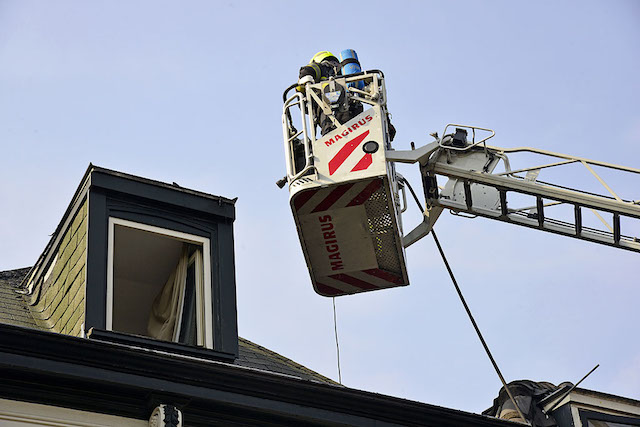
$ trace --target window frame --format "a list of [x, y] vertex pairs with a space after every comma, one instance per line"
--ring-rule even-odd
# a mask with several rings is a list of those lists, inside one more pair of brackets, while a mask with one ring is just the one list
[[[213, 335], [212, 290], [211, 247], [209, 238], [161, 227], [154, 226], [142, 223], [109, 216], [108, 221], [107, 266], [106, 313], [106, 330], [113, 331], [114, 279], [113, 275], [114, 263], [114, 239], [116, 226], [123, 226], [137, 230], [144, 231], [202, 246], [203, 261], [201, 266], [195, 265], [196, 271], [201, 270], [204, 274], [196, 274], [196, 329], [198, 345], [213, 350]], [[178, 314], [182, 314], [183, 306]]]
[[[579, 408], [578, 411], [580, 421], [583, 427], [588, 427], [588, 420], [610, 422], [632, 426], [640, 426], [640, 418], [621, 414], [614, 414], [603, 412], [596, 410], [588, 410]], [[601, 408], [605, 410], [611, 410], [607, 408]]]

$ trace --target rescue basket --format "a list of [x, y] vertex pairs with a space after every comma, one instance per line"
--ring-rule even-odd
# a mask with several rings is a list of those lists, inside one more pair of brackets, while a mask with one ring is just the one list
[[[290, 205], [313, 286], [318, 295], [336, 296], [409, 285], [403, 245], [397, 178], [393, 164], [386, 162], [385, 150], [390, 149], [389, 128], [384, 81], [381, 71], [370, 71], [315, 84], [310, 83], [289, 98], [285, 98], [283, 121]], [[317, 131], [323, 121], [333, 129], [320, 136]], [[364, 90], [358, 89], [354, 83], [363, 82]], [[360, 113], [351, 118], [353, 111]]]

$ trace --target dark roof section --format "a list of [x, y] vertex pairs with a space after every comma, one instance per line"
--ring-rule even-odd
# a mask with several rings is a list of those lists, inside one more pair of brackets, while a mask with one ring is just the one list
[[[277, 373], [299, 378], [305, 380], [337, 385], [338, 383], [279, 354], [243, 338], [239, 338], [239, 356], [233, 363], [240, 366], [264, 371]], [[0, 272], [0, 323], [31, 328], [39, 329], [36, 324], [22, 296], [16, 291], [24, 277], [29, 272], [30, 268], [23, 268], [15, 270]]]
[[15, 270], [0, 272], [0, 323], [33, 328], [38, 328], [21, 295], [16, 292], [21, 282], [29, 271], [30, 267]]
[[311, 370], [279, 354], [243, 338], [239, 337], [239, 356], [234, 363], [238, 365], [266, 371], [274, 372], [309, 380], [313, 381], [317, 381], [330, 384], [338, 385], [340, 384]]

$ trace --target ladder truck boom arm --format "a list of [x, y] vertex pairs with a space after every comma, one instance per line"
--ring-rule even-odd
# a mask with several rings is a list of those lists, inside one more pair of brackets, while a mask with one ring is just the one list
[[[448, 124], [440, 136], [433, 132], [434, 141], [422, 147], [396, 151], [392, 145], [394, 131], [389, 119], [384, 75], [378, 69], [348, 75], [331, 77], [327, 81], [292, 84], [283, 95], [282, 124], [287, 175], [277, 183], [282, 187], [288, 183], [289, 203], [314, 289], [319, 295], [336, 296], [409, 285], [405, 249], [428, 234], [444, 209], [460, 216], [478, 216], [640, 253], [639, 226], [634, 229], [628, 224], [640, 224], [640, 197], [623, 198], [621, 192], [614, 191], [610, 175], [624, 174], [623, 178], [613, 177], [616, 184], [628, 184], [629, 179], [638, 179], [638, 184], [630, 188], [640, 189], [640, 170], [532, 148], [505, 149], [487, 145], [487, 141], [496, 134], [493, 130], [482, 127]], [[404, 233], [403, 214], [407, 208], [405, 187], [409, 182], [395, 170], [400, 163], [418, 163], [426, 203], [420, 224], [408, 232]], [[516, 157], [527, 156], [525, 167], [512, 168]], [[575, 178], [576, 166], [586, 177]], [[542, 161], [527, 159], [536, 156], [546, 158]]]
[[[407, 247], [428, 233], [436, 218], [443, 209], [448, 209], [455, 213], [479, 216], [632, 251], [640, 252], [640, 238], [626, 234], [623, 228], [625, 218], [634, 221], [640, 220], [640, 200], [625, 200], [596, 172], [595, 166], [610, 175], [627, 173], [627, 178], [640, 178], [640, 169], [622, 166], [549, 151], [525, 147], [507, 149], [486, 145], [486, 140], [494, 136], [491, 130], [491, 135], [481, 141], [467, 143], [463, 137], [456, 142], [453, 134], [446, 135], [441, 139], [436, 136], [436, 141], [418, 149], [402, 151], [390, 151], [387, 155], [388, 162], [419, 163], [425, 189], [427, 208], [424, 221], [410, 233], [403, 237], [403, 245]], [[596, 193], [538, 180], [538, 175], [544, 170], [559, 169], [568, 165], [580, 165], [586, 179], [590, 176], [600, 183], [607, 194]], [[517, 169], [511, 169], [509, 155], [524, 153], [552, 159], [553, 161]], [[515, 208], [509, 204], [509, 197], [516, 194], [529, 196], [533, 202], [531, 206]], [[583, 216], [592, 212], [604, 225], [605, 230], [583, 226]], [[560, 205], [571, 206], [571, 215], [550, 215], [550, 211], [557, 212]], [[457, 134], [466, 135], [462, 130], [489, 130], [470, 126], [448, 125], [456, 128]], [[437, 177], [448, 178], [447, 184], [441, 189], [436, 186]], [[498, 163], [503, 163], [505, 171], [494, 172]]]

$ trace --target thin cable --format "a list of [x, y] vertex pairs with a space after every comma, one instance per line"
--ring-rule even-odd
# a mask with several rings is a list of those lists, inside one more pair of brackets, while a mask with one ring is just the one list
[[[437, 246], [449, 274], [461, 301], [488, 356], [496, 371], [511, 401], [518, 413], [521, 419], [527, 422], [509, 389], [503, 376], [485, 341], [460, 289], [437, 237], [433, 228], [432, 227], [431, 233]], [[407, 185], [416, 203], [423, 213], [424, 211], [417, 195], [410, 184], [406, 179], [402, 178], [402, 181]]]
[[[510, 399], [522, 420], [527, 422], [509, 389], [503, 376], [485, 341], [460, 289], [445, 255], [433, 228], [432, 227], [431, 233], [437, 246], [449, 274], [451, 278], [455, 288], [464, 307], [484, 348]], [[408, 181], [404, 178], [401, 179], [408, 187], [416, 203], [422, 212], [424, 212], [424, 210], [417, 195]]]
[[342, 384], [341, 376], [340, 357], [339, 342], [338, 338], [337, 323], [336, 310], [335, 301], [335, 297], [332, 297], [333, 307], [334, 330], [335, 336], [336, 345], [337, 357], [337, 364], [339, 380], [339, 383]]
[[522, 420], [526, 422], [526, 420], [509, 389], [505, 380], [483, 337], [477, 324], [469, 308], [459, 287], [452, 271], [433, 228], [432, 228], [431, 233], [437, 246], [446, 267], [461, 301], [486, 352], [508, 395], [518, 414]]
[[419, 199], [417, 195], [410, 184], [405, 178], [401, 178], [402, 182], [406, 184], [410, 191], [414, 199], [414, 200], [422, 212], [424, 212], [425, 211], [421, 204]]

